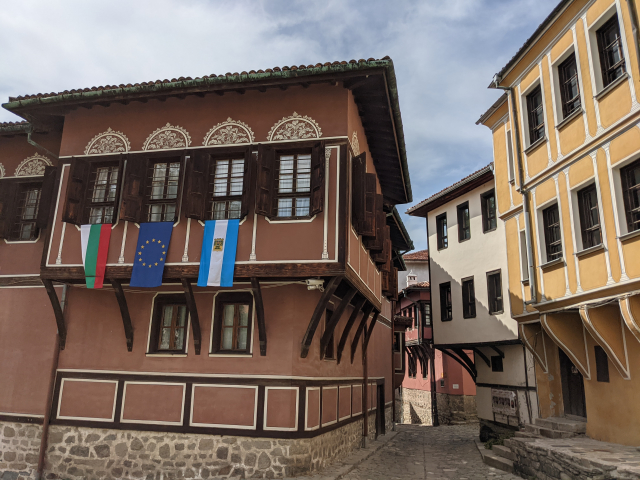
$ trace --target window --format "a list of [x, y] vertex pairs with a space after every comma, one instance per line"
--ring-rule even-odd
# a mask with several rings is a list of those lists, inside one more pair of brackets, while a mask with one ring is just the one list
[[483, 228], [483, 233], [495, 230], [497, 227], [496, 204], [495, 199], [495, 190], [491, 190], [485, 193], [481, 197], [482, 212]]
[[474, 289], [474, 282], [473, 277], [469, 277], [471, 278], [462, 279], [462, 296], [463, 314], [463, 318], [475, 318], [476, 316], [475, 294]]
[[488, 300], [489, 310], [489, 314], [496, 314], [503, 313], [503, 303], [501, 279], [501, 270], [491, 272], [487, 273]]
[[521, 268], [522, 275], [521, 277], [522, 281], [527, 281], [529, 278], [529, 268], [528, 255], [526, 243], [526, 232], [523, 230], [519, 232], [520, 244]]
[[531, 145], [540, 139], [544, 137], [545, 133], [544, 124], [544, 114], [541, 89], [540, 85], [536, 86], [532, 92], [526, 96], [529, 132], [529, 144]]
[[609, 378], [608, 357], [606, 353], [603, 348], [598, 345], [594, 346], [596, 365], [597, 381], [609, 383]]
[[617, 14], [616, 14], [597, 30], [596, 34], [602, 77], [603, 88], [606, 87], [618, 78], [625, 74], [626, 69]]
[[457, 207], [458, 229], [458, 238], [460, 242], [467, 240], [471, 238], [470, 226], [469, 205], [467, 201]]
[[150, 164], [149, 173], [147, 199], [147, 222], [158, 222], [175, 221], [177, 214], [177, 201], [179, 189], [180, 171], [180, 161], [171, 162], [162, 161]]
[[423, 326], [426, 327], [430, 327], [431, 325], [431, 304], [429, 303], [424, 303], [422, 304], [423, 312]]
[[436, 217], [437, 241], [437, 249], [439, 250], [444, 249], [448, 247], [448, 242], [447, 223], [446, 212]]
[[451, 286], [450, 282], [440, 284], [440, 299], [441, 317], [441, 321], [452, 321], [452, 309], [451, 290]]
[[624, 206], [627, 224], [627, 229], [628, 233], [635, 231], [640, 229], [640, 160], [637, 160], [620, 170]]
[[445, 380], [446, 379], [442, 378], [440, 380], [440, 387], [443, 388], [445, 387]]
[[400, 332], [394, 332], [394, 336], [393, 351], [395, 353], [401, 352], [401, 343], [402, 345], [401, 337], [402, 333]]
[[185, 354], [186, 352], [188, 321], [188, 312], [185, 295], [175, 294], [173, 295], [161, 295], [157, 296], [154, 303], [151, 332], [149, 348], [149, 353]]
[[213, 353], [241, 354], [247, 354], [251, 352], [253, 298], [250, 293], [219, 293], [216, 297], [215, 303], [213, 337], [212, 340], [212, 349]]
[[36, 239], [38, 235], [38, 230], [36, 222], [40, 201], [40, 196], [41, 188], [40, 184], [21, 184], [18, 189], [17, 206], [12, 224], [11, 233], [8, 240], [21, 241], [28, 241]]
[[[335, 359], [335, 344], [334, 333], [332, 333], [330, 338], [326, 346], [324, 354], [324, 359], [328, 359], [333, 360]], [[325, 312], [325, 330], [330, 321], [333, 314], [333, 310], [327, 309]]]
[[89, 181], [88, 196], [86, 203], [88, 223], [93, 224], [108, 224], [113, 223], [116, 206], [116, 200], [118, 188], [119, 172], [119, 165], [108, 165], [93, 164], [91, 168]]
[[581, 104], [577, 67], [575, 53], [572, 54], [558, 66], [558, 71], [560, 87], [560, 94], [562, 106], [562, 113], [564, 119], [572, 113], [580, 108]]
[[582, 245], [584, 250], [601, 244], [601, 233], [599, 217], [597, 191], [595, 184], [591, 185], [577, 192], [579, 207], [579, 211], [582, 240]]
[[417, 329], [419, 326], [419, 321], [418, 309], [415, 303], [412, 307], [411, 308], [411, 309], [413, 320], [413, 324], [415, 329]]
[[492, 372], [503, 372], [503, 359], [501, 356], [497, 355], [495, 356], [491, 356], [491, 366]]
[[213, 161], [210, 176], [210, 187], [211, 195], [209, 211], [209, 219], [215, 220], [232, 219], [241, 219], [243, 186], [245, 171], [245, 158], [239, 158], [237, 159], [217, 159]]
[[278, 162], [277, 185], [277, 217], [303, 217], [309, 215], [310, 207], [311, 177], [311, 154], [293, 154], [291, 155], [280, 155]]
[[545, 244], [546, 250], [546, 261], [549, 262], [562, 257], [562, 243], [558, 205], [555, 204], [542, 211], [543, 219]]
[[506, 134], [507, 136], [507, 144], [508, 166], [508, 173], [510, 182], [515, 182], [515, 166], [513, 148], [513, 143], [511, 130], [508, 130]]

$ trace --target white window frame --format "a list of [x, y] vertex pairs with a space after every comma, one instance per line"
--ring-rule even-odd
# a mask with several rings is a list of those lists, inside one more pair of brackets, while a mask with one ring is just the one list
[[514, 151], [512, 129], [506, 129], [505, 137], [506, 145], [507, 158], [508, 172], [508, 177], [509, 183], [513, 185], [515, 182], [515, 164]]
[[561, 259], [563, 264], [566, 260], [566, 240], [564, 236], [563, 226], [562, 209], [557, 197], [553, 197], [542, 204], [536, 206], [536, 215], [538, 239], [538, 248], [540, 253], [541, 263], [540, 268], [544, 267], [550, 262], [547, 257], [544, 223], [543, 210], [556, 204], [558, 208], [562, 248], [562, 256], [552, 261], [560, 263]]
[[525, 141], [525, 151], [532, 145], [529, 134], [528, 111], [527, 96], [537, 87], [539, 86], [541, 90], [542, 101], [544, 122], [544, 136], [536, 141], [542, 143], [542, 139], [548, 139], [548, 125], [546, 107], [544, 87], [540, 75], [527, 87], [528, 88], [520, 93], [520, 107], [523, 130], [523, 134]]
[[598, 211], [600, 223], [601, 241], [600, 247], [604, 246], [604, 235], [602, 227], [603, 220], [602, 201], [599, 185], [597, 184], [595, 176], [593, 176], [570, 188], [570, 191], [572, 215], [573, 219], [572, 230], [575, 240], [576, 253], [579, 254], [585, 249], [583, 243], [580, 210], [580, 204], [578, 196], [578, 192], [583, 189], [592, 185], [595, 185], [598, 198]]
[[[578, 53], [576, 50], [574, 42], [551, 64], [553, 88], [554, 106], [555, 129], [558, 130], [558, 125], [562, 126], [562, 122], [567, 118], [580, 115], [576, 112], [580, 111], [584, 116], [584, 103], [585, 105], [584, 91]], [[571, 54], [575, 55], [581, 104], [578, 110], [574, 111], [567, 117], [563, 116], [562, 106], [563, 104], [562, 99], [559, 70], [558, 68], [564, 61], [568, 59]]]
[[636, 153], [612, 166], [610, 173], [613, 184], [614, 210], [614, 214], [617, 220], [616, 225], [617, 229], [616, 234], [618, 238], [636, 234], [640, 235], [640, 229], [630, 233], [628, 229], [623, 197], [621, 175], [621, 169], [632, 163], [640, 158], [640, 153]]

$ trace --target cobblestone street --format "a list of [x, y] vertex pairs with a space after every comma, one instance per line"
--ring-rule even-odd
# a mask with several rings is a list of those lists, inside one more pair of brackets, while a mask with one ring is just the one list
[[[474, 441], [477, 436], [478, 428], [477, 424], [433, 427], [412, 425], [396, 425], [397, 435], [390, 441], [346, 474], [338, 471], [344, 472], [344, 465], [332, 467], [311, 478], [319, 480], [336, 478], [347, 480], [440, 479], [472, 480], [479, 479], [519, 479], [521, 478], [490, 467], [483, 463]], [[355, 463], [347, 460], [346, 464]]]

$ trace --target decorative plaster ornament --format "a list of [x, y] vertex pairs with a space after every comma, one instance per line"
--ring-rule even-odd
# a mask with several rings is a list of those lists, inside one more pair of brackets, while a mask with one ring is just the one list
[[294, 112], [292, 116], [284, 117], [273, 125], [267, 137], [267, 141], [280, 140], [305, 139], [316, 138], [320, 138], [322, 135], [321, 129], [315, 120], [307, 116], [302, 116]]
[[234, 120], [229, 117], [225, 122], [222, 122], [214, 126], [206, 135], [203, 142], [204, 146], [216, 145], [241, 144], [252, 143], [255, 137], [251, 128], [244, 122]]
[[39, 176], [44, 175], [45, 167], [53, 165], [51, 161], [45, 157], [39, 154], [34, 155], [26, 158], [20, 163], [15, 172], [15, 176]]
[[183, 128], [179, 126], [174, 126], [168, 123], [164, 126], [154, 131], [145, 141], [143, 145], [143, 150], [158, 150], [178, 148], [187, 148], [191, 143], [191, 139], [189, 133]]
[[85, 149], [85, 155], [93, 155], [111, 153], [122, 153], [130, 151], [130, 143], [127, 137], [121, 132], [112, 130], [110, 127], [105, 131], [95, 136], [87, 145]]
[[354, 156], [357, 156], [361, 154], [360, 150], [359, 141], [357, 136], [357, 132], [354, 131], [352, 137], [350, 144], [351, 143], [352, 148]]

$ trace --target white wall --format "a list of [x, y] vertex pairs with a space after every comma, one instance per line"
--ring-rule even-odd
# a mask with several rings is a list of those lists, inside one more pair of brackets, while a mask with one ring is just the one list
[[[428, 213], [428, 238], [431, 261], [431, 284], [432, 314], [436, 344], [473, 343], [491, 342], [518, 339], [517, 322], [510, 317], [505, 229], [503, 221], [497, 218], [497, 229], [483, 234], [481, 203], [481, 195], [495, 187], [491, 181], [471, 191]], [[503, 314], [489, 315], [486, 273], [501, 268], [502, 280]], [[461, 279], [474, 276], [474, 285], [476, 301], [476, 318], [463, 319]], [[457, 212], [456, 206], [469, 201], [471, 233], [471, 238], [463, 242], [458, 242]], [[451, 281], [453, 321], [441, 322], [440, 307], [439, 284]], [[448, 249], [437, 250], [436, 224], [436, 216], [447, 212], [448, 240]]]
[[415, 262], [416, 261], [405, 260], [407, 271], [398, 272], [398, 283], [399, 291], [407, 287], [406, 278], [409, 273], [417, 274], [417, 281], [420, 282], [429, 281], [429, 262], [425, 261]]

